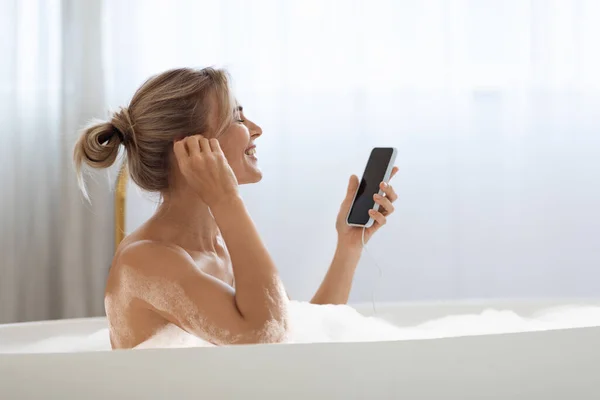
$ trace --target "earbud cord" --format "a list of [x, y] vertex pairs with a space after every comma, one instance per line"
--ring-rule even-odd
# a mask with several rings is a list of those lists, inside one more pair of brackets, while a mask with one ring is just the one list
[[375, 294], [379, 286], [382, 276], [382, 271], [380, 267], [373, 256], [372, 256], [367, 247], [365, 241], [365, 235], [366, 227], [363, 227], [362, 234], [362, 246], [373, 262], [376, 266], [378, 270], [378, 278], [373, 288], [372, 295], [372, 305], [375, 316], [377, 313], [375, 302]]

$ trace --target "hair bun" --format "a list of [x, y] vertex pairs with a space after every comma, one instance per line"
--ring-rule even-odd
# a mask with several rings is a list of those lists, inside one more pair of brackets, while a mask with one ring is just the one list
[[135, 143], [134, 132], [134, 128], [133, 124], [128, 108], [121, 108], [118, 112], [114, 113], [111, 122], [114, 128], [115, 132], [118, 136], [121, 142], [125, 144], [129, 141], [129, 138], [133, 138], [133, 142]]
[[98, 144], [102, 145], [106, 144], [112, 139], [116, 137], [120, 142], [124, 142], [124, 137], [123, 133], [118, 130], [115, 126], [111, 124], [112, 128], [111, 132], [108, 130], [103, 132], [97, 136]]
[[95, 168], [106, 168], [113, 164], [117, 157], [119, 150], [120, 141], [115, 128], [112, 123], [95, 121], [85, 128], [75, 147], [74, 158], [76, 165], [81, 165], [82, 161]]

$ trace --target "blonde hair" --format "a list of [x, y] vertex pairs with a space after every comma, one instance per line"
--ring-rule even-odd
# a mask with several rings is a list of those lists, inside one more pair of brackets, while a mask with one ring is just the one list
[[[200, 133], [208, 137], [218, 137], [234, 120], [236, 111], [235, 102], [229, 86], [229, 76], [225, 70], [209, 68], [199, 70], [186, 68], [168, 70], [149, 79], [135, 92], [128, 107], [122, 108], [113, 114], [110, 121], [93, 121], [83, 129], [74, 149], [74, 164], [81, 190], [87, 196], [82, 174], [82, 164], [84, 163], [94, 168], [106, 168], [112, 165], [118, 157], [120, 146], [124, 146], [126, 153], [126, 160], [131, 178], [140, 188], [152, 192], [165, 192], [169, 187], [170, 155], [174, 140]], [[216, 100], [217, 114], [217, 126], [211, 126], [210, 116], [212, 112], [210, 99], [213, 95]]]

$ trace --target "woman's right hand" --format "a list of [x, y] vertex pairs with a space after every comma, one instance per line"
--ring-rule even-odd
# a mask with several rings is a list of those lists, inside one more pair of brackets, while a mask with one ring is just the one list
[[207, 139], [200, 135], [193, 135], [185, 138], [174, 143], [174, 151], [179, 168], [187, 182], [209, 207], [213, 206], [228, 198], [238, 196], [238, 183], [234, 173], [227, 161], [221, 149], [217, 139]]

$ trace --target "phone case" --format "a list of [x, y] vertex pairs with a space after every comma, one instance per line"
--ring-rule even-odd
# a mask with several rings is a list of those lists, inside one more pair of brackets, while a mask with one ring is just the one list
[[[370, 228], [374, 223], [375, 221], [371, 216], [365, 225], [355, 224], [349, 222], [348, 220], [358, 192], [358, 188], [354, 195], [351, 205], [346, 218], [346, 223], [350, 226]], [[384, 177], [383, 181], [387, 183], [389, 182], [392, 170], [393, 169], [397, 153], [397, 149], [392, 147], [393, 151], [388, 165]], [[377, 212], [379, 208], [379, 204], [375, 203], [373, 209]], [[378, 193], [380, 195], [384, 194], [381, 188]], [[364, 177], [364, 171], [363, 174]]]

